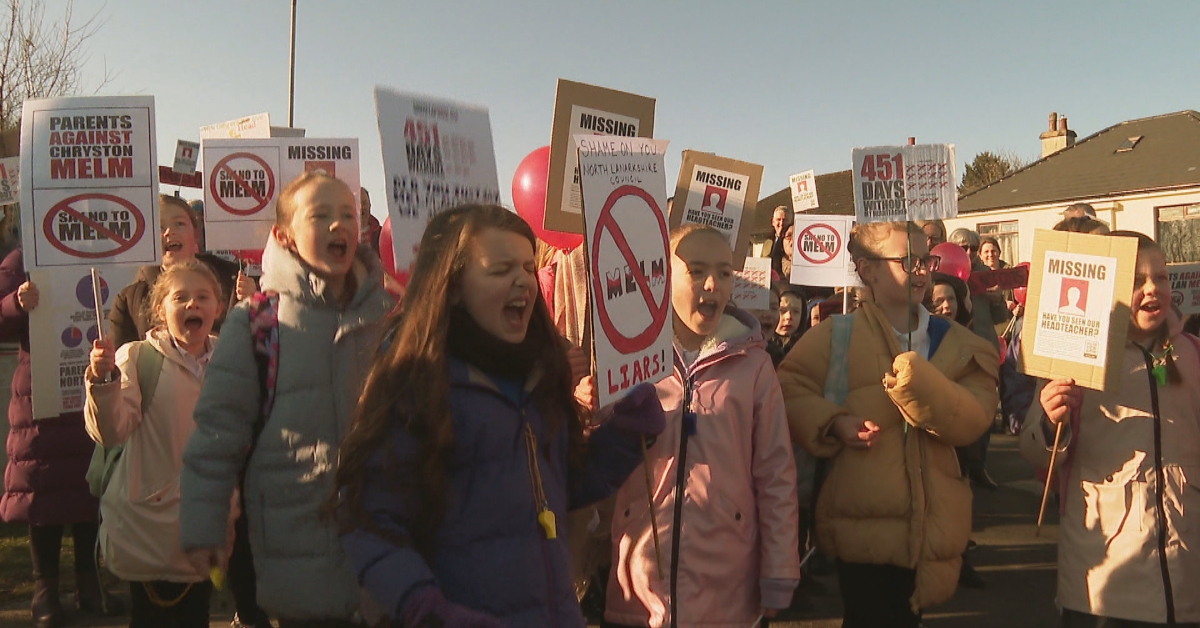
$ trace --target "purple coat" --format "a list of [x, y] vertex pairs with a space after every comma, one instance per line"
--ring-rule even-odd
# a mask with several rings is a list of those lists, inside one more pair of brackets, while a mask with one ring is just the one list
[[0, 263], [0, 333], [0, 341], [20, 341], [19, 362], [12, 381], [12, 397], [8, 409], [9, 432], [7, 440], [8, 460], [4, 476], [4, 492], [0, 500], [0, 517], [3, 521], [48, 525], [98, 521], [98, 500], [89, 493], [85, 475], [95, 445], [85, 431], [82, 412], [67, 413], [55, 418], [32, 421], [28, 315], [17, 306], [16, 290], [25, 280], [22, 251], [17, 248]]

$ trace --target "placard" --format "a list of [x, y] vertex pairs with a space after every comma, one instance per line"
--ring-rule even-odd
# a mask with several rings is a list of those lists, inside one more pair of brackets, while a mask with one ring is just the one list
[[1179, 308], [1185, 317], [1195, 314], [1200, 314], [1200, 261], [1199, 262], [1185, 263], [1167, 264], [1170, 279], [1172, 303]]
[[958, 213], [957, 196], [957, 176], [955, 170], [955, 146], [951, 144], [884, 146], [853, 149], [853, 175], [856, 218], [859, 223], [946, 219], [956, 217]]
[[97, 97], [32, 100], [24, 102], [20, 160], [22, 237], [27, 269], [83, 265], [96, 266], [156, 264], [161, 260], [157, 204], [158, 188], [153, 96], [131, 97]]
[[578, 234], [584, 232], [577, 150], [573, 137], [578, 134], [586, 134], [648, 138], [653, 136], [655, 99], [559, 78], [558, 82], [552, 128], [544, 224], [545, 229]]
[[1118, 385], [1130, 312], [1130, 304], [1137, 254], [1137, 240], [1133, 238], [1039, 230], [1035, 233], [1023, 332], [1025, 374], [1052, 379], [1073, 377], [1078, 385], [1097, 390], [1106, 390]]
[[861, 284], [848, 248], [849, 237], [854, 221], [851, 216], [796, 214], [793, 225], [794, 245], [790, 283], [798, 285], [830, 287], [857, 286]]
[[742, 309], [751, 310], [767, 310], [770, 306], [769, 294], [771, 281], [771, 258], [746, 258], [743, 270], [734, 272], [733, 281], [733, 287], [730, 300]]
[[183, 140], [177, 140], [177, 145], [172, 171], [182, 175], [191, 175], [195, 173], [200, 150], [200, 143]]
[[[83, 411], [85, 396], [84, 373], [88, 365], [92, 343], [98, 336], [90, 271], [88, 267], [30, 269], [31, 280], [38, 286], [40, 294], [38, 307], [29, 315], [30, 359], [34, 419], [54, 418], [65, 412]], [[105, 321], [118, 292], [135, 278], [138, 268], [133, 266], [110, 266], [101, 271], [101, 294]]]
[[793, 211], [797, 213], [814, 209], [819, 207], [816, 186], [814, 169], [805, 172], [791, 175], [789, 181], [792, 197]]
[[201, 146], [204, 162], [208, 164], [204, 189], [206, 246], [211, 250], [263, 250], [276, 217], [276, 203], [280, 192], [291, 181], [307, 170], [320, 169], [345, 182], [353, 193], [356, 210], [359, 202], [359, 163], [358, 140], [354, 138], [267, 138], [263, 139], [236, 139], [202, 140]]
[[5, 206], [15, 204], [20, 201], [20, 158], [17, 156], [0, 159], [0, 206]]
[[200, 127], [199, 134], [201, 140], [220, 139], [263, 139], [271, 137], [271, 127], [268, 113], [260, 113], [249, 116], [205, 126]]
[[576, 135], [586, 222], [585, 242], [590, 282], [589, 291], [595, 342], [595, 358], [599, 402], [602, 407], [621, 398], [638, 382], [657, 382], [673, 373], [669, 246], [664, 159], [667, 141], [642, 138]]
[[396, 270], [406, 277], [428, 221], [441, 210], [467, 203], [499, 204], [499, 187], [489, 113], [484, 107], [404, 92], [377, 85], [374, 90], [385, 175], [388, 185], [388, 203]]
[[697, 151], [685, 150], [675, 193], [671, 218], [672, 227], [685, 223], [697, 223], [713, 227], [722, 233], [732, 247], [734, 268], [742, 268], [749, 249], [750, 221], [744, 218], [752, 214], [757, 203], [763, 170], [762, 166]]

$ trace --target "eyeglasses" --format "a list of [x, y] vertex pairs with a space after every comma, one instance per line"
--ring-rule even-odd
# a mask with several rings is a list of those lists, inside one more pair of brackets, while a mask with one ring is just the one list
[[894, 262], [899, 263], [904, 271], [911, 274], [920, 268], [924, 268], [930, 272], [936, 272], [940, 266], [941, 257], [936, 255], [929, 255], [922, 257], [911, 256], [901, 257], [870, 257], [865, 259]]

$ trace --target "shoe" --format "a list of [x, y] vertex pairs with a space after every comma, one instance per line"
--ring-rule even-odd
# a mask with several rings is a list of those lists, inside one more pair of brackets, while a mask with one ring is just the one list
[[104, 617], [113, 617], [122, 615], [126, 612], [125, 605], [118, 599], [108, 594], [104, 591], [99, 579], [99, 574], [95, 569], [88, 573], [76, 573], [76, 589], [75, 597], [77, 608], [82, 612]]
[[965, 560], [964, 560], [960, 569], [960, 573], [958, 581], [960, 585], [968, 588], [979, 589], [985, 588], [986, 584], [984, 580], [978, 572]]
[[57, 628], [65, 625], [66, 617], [58, 593], [59, 578], [36, 578], [33, 598], [31, 606], [32, 617], [36, 628]]
[[248, 623], [243, 621], [236, 612], [231, 623], [230, 628], [273, 628], [273, 627], [269, 620], [265, 615], [255, 622]]
[[991, 490], [995, 490], [999, 488], [999, 485], [988, 475], [987, 470], [972, 470], [969, 475], [972, 484], [978, 486]]

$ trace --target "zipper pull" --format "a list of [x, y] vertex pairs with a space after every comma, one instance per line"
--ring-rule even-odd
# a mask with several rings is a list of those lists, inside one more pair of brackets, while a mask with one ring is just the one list
[[547, 539], [553, 540], [557, 539], [555, 513], [546, 507], [539, 512], [538, 521], [544, 530]]
[[685, 430], [689, 437], [696, 435], [698, 423], [697, 416], [695, 412], [689, 410], [684, 412], [683, 417], [683, 425]]
[[1157, 363], [1152, 369], [1152, 373], [1159, 387], [1165, 387], [1167, 384], [1167, 375], [1165, 363]]

